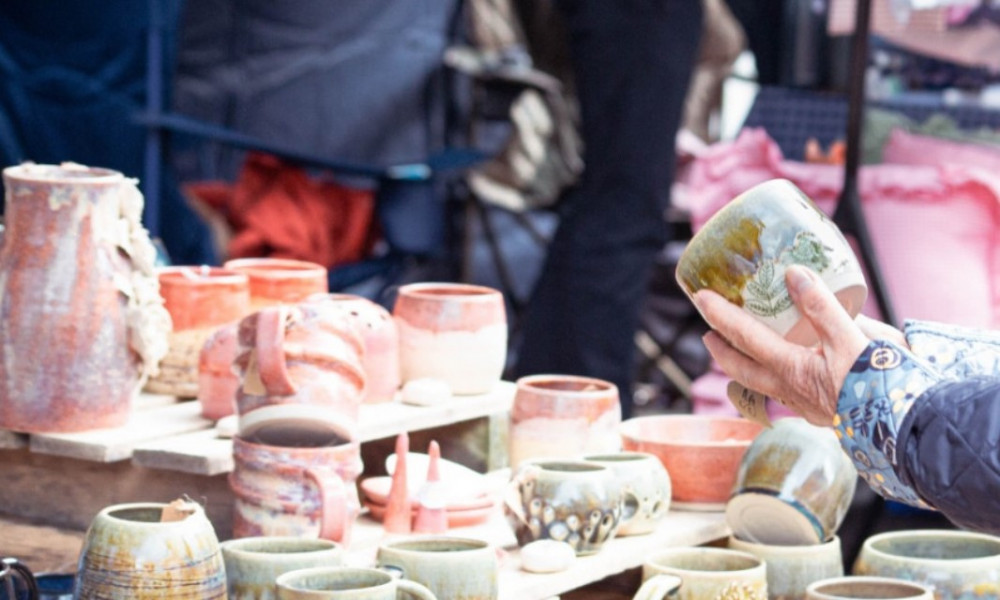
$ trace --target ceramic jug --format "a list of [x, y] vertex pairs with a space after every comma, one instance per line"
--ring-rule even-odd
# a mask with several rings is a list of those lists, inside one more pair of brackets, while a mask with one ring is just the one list
[[156, 252], [140, 221], [143, 201], [135, 183], [118, 172], [72, 164], [54, 165], [25, 164], [3, 169], [6, 207], [5, 232], [0, 243], [0, 424], [0, 428], [26, 432], [68, 432], [121, 426], [129, 418], [131, 400], [167, 352], [170, 318], [163, 305], [154, 268]]

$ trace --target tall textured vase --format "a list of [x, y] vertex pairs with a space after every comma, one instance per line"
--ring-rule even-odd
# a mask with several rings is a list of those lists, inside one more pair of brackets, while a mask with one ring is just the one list
[[29, 432], [65, 432], [120, 426], [128, 419], [132, 398], [166, 352], [170, 320], [162, 304], [154, 271], [155, 251], [140, 221], [143, 199], [133, 181], [114, 171], [69, 164], [59, 166], [26, 164], [3, 170], [6, 206], [5, 232], [0, 245], [0, 428]]

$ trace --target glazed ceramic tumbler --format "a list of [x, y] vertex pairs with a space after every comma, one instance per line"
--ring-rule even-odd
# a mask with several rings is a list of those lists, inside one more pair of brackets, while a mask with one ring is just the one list
[[592, 554], [600, 550], [604, 543], [616, 535], [620, 523], [624, 497], [621, 483], [610, 469], [602, 465], [578, 460], [541, 460], [523, 463], [514, 473], [504, 492], [504, 512], [520, 546], [542, 539], [550, 539], [567, 543], [580, 555]]
[[138, 503], [112, 506], [104, 509], [93, 520], [86, 535], [79, 561], [75, 600], [225, 600], [227, 596], [225, 566], [214, 529], [199, 505], [190, 502], [189, 515], [179, 520], [162, 521], [167, 504]]
[[841, 577], [819, 581], [809, 586], [805, 598], [809, 600], [881, 600], [885, 599], [902, 600], [933, 600], [934, 595], [929, 587], [923, 585], [890, 578], [874, 577]]
[[713, 547], [695, 548], [673, 548], [655, 553], [644, 562], [642, 569], [644, 588], [659, 576], [678, 577], [682, 582], [676, 600], [767, 600], [766, 566], [762, 560], [748, 553]]
[[669, 475], [658, 458], [648, 453], [630, 452], [620, 452], [611, 454], [591, 455], [583, 457], [586, 461], [604, 465], [611, 469], [623, 486], [624, 497], [621, 524], [617, 536], [623, 536], [650, 533], [667, 514], [671, 500], [671, 483]]
[[331, 541], [319, 539], [305, 539], [275, 536], [235, 539], [222, 542], [221, 547], [226, 569], [229, 600], [277, 600], [276, 580], [278, 576], [291, 571], [308, 568], [340, 566], [343, 562], [344, 552], [340, 545]]
[[498, 595], [499, 562], [496, 549], [484, 541], [457, 537], [433, 536], [382, 543], [377, 552], [376, 566], [391, 573], [399, 573], [403, 579], [416, 582], [428, 588], [436, 597], [458, 600], [494, 600]]
[[336, 567], [298, 570], [279, 576], [277, 580], [278, 598], [284, 600], [436, 600], [435, 595], [422, 585], [408, 580], [396, 579], [388, 573], [377, 569], [366, 568]]
[[732, 496], [726, 507], [726, 521], [737, 538], [752, 542], [775, 545], [818, 545], [830, 540], [842, 523], [854, 495], [858, 473], [831, 429], [814, 426], [799, 417], [779, 419], [771, 428], [763, 430], [750, 445], [741, 462]]
[[711, 218], [693, 237], [677, 263], [676, 277], [682, 289], [691, 297], [699, 290], [711, 289], [737, 305], [787, 339], [800, 344], [813, 345], [818, 339], [809, 321], [801, 319], [789, 296], [785, 283], [785, 269], [792, 264], [803, 265], [815, 271], [837, 297], [852, 318], [859, 313], [867, 297], [867, 287], [859, 264], [849, 244], [835, 224], [821, 212], [805, 194], [788, 180], [776, 179], [757, 185], [732, 200]]
[[932, 586], [936, 600], [974, 600], [1000, 598], [1000, 538], [990, 535], [961, 531], [939, 530], [908, 530], [879, 534], [866, 539], [853, 567], [853, 574], [903, 579]]
[[517, 468], [524, 460], [573, 456], [591, 453], [609, 453], [620, 450], [622, 442], [617, 430], [622, 420], [618, 389], [614, 384], [600, 379], [567, 375], [543, 374], [522, 377], [517, 380], [514, 400], [511, 412], [508, 450], [511, 468]]
[[727, 544], [730, 549], [746, 552], [763, 560], [767, 566], [768, 596], [770, 600], [802, 600], [805, 596], [807, 587], [817, 581], [844, 576], [840, 539], [836, 536], [827, 543], [810, 546], [789, 546], [757, 544], [730, 537]]
[[422, 379], [434, 379], [446, 382], [454, 395], [470, 395], [488, 393], [500, 380], [507, 354], [507, 327], [504, 300], [500, 291], [488, 287], [455, 283], [416, 283], [400, 287], [392, 312], [399, 330], [400, 360], [402, 383]]

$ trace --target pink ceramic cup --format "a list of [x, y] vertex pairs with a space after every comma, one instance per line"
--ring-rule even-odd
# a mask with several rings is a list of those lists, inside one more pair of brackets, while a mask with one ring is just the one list
[[225, 268], [246, 274], [249, 279], [250, 299], [253, 310], [280, 303], [294, 303], [302, 301], [311, 294], [328, 292], [328, 274], [326, 268], [316, 263], [291, 259], [269, 258], [242, 258], [230, 260], [224, 263]]

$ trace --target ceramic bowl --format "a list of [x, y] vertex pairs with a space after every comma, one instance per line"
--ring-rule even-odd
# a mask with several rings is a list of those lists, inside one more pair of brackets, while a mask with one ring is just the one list
[[760, 559], [745, 552], [713, 547], [681, 547], [662, 550], [654, 553], [645, 560], [642, 567], [644, 586], [651, 580], [664, 576], [678, 577], [683, 581], [676, 595], [676, 600], [767, 600], [766, 564]]
[[758, 424], [738, 417], [682, 415], [658, 415], [632, 418], [622, 423], [620, 430], [625, 450], [652, 454], [659, 459], [669, 474], [672, 486], [672, 508], [679, 510], [723, 510], [733, 488], [742, 457], [752, 441], [764, 427]]
[[830, 540], [841, 525], [853, 497], [857, 480], [857, 473], [832, 430], [811, 425], [802, 418], [780, 418], [771, 429], [765, 429], [750, 445], [740, 464], [732, 496], [726, 507], [727, 523], [735, 535], [741, 539], [762, 544], [785, 545], [815, 545]]
[[624, 497], [622, 521], [617, 535], [622, 536], [652, 533], [668, 512], [672, 495], [669, 475], [658, 458], [648, 453], [630, 452], [619, 452], [615, 453], [585, 456], [584, 460], [608, 466], [623, 485]]
[[929, 587], [922, 585], [890, 578], [872, 577], [840, 577], [818, 581], [808, 587], [805, 599], [810, 600], [878, 600], [883, 599], [906, 600], [931, 600], [935, 597]]
[[803, 598], [809, 585], [817, 581], [844, 576], [840, 538], [835, 537], [827, 543], [810, 546], [787, 546], [759, 544], [745, 541], [732, 536], [728, 539], [728, 548], [749, 553], [764, 561], [767, 567], [767, 586], [769, 598], [773, 600], [790, 600]]
[[884, 533], [869, 537], [864, 543], [853, 568], [853, 574], [896, 578], [927, 584], [933, 588], [936, 600], [970, 600], [1000, 597], [1000, 538], [984, 534], [960, 531], [938, 530], [909, 530]]
[[807, 320], [801, 320], [789, 297], [784, 278], [785, 269], [791, 264], [805, 265], [815, 271], [835, 294], [852, 318], [859, 313], [867, 297], [867, 287], [859, 264], [849, 244], [834, 223], [821, 212], [805, 194], [788, 180], [776, 179], [758, 185], [737, 196], [711, 218], [690, 241], [678, 262], [676, 277], [683, 290], [690, 296], [702, 289], [711, 289], [742, 308], [792, 342], [810, 345], [816, 341], [816, 334]]

